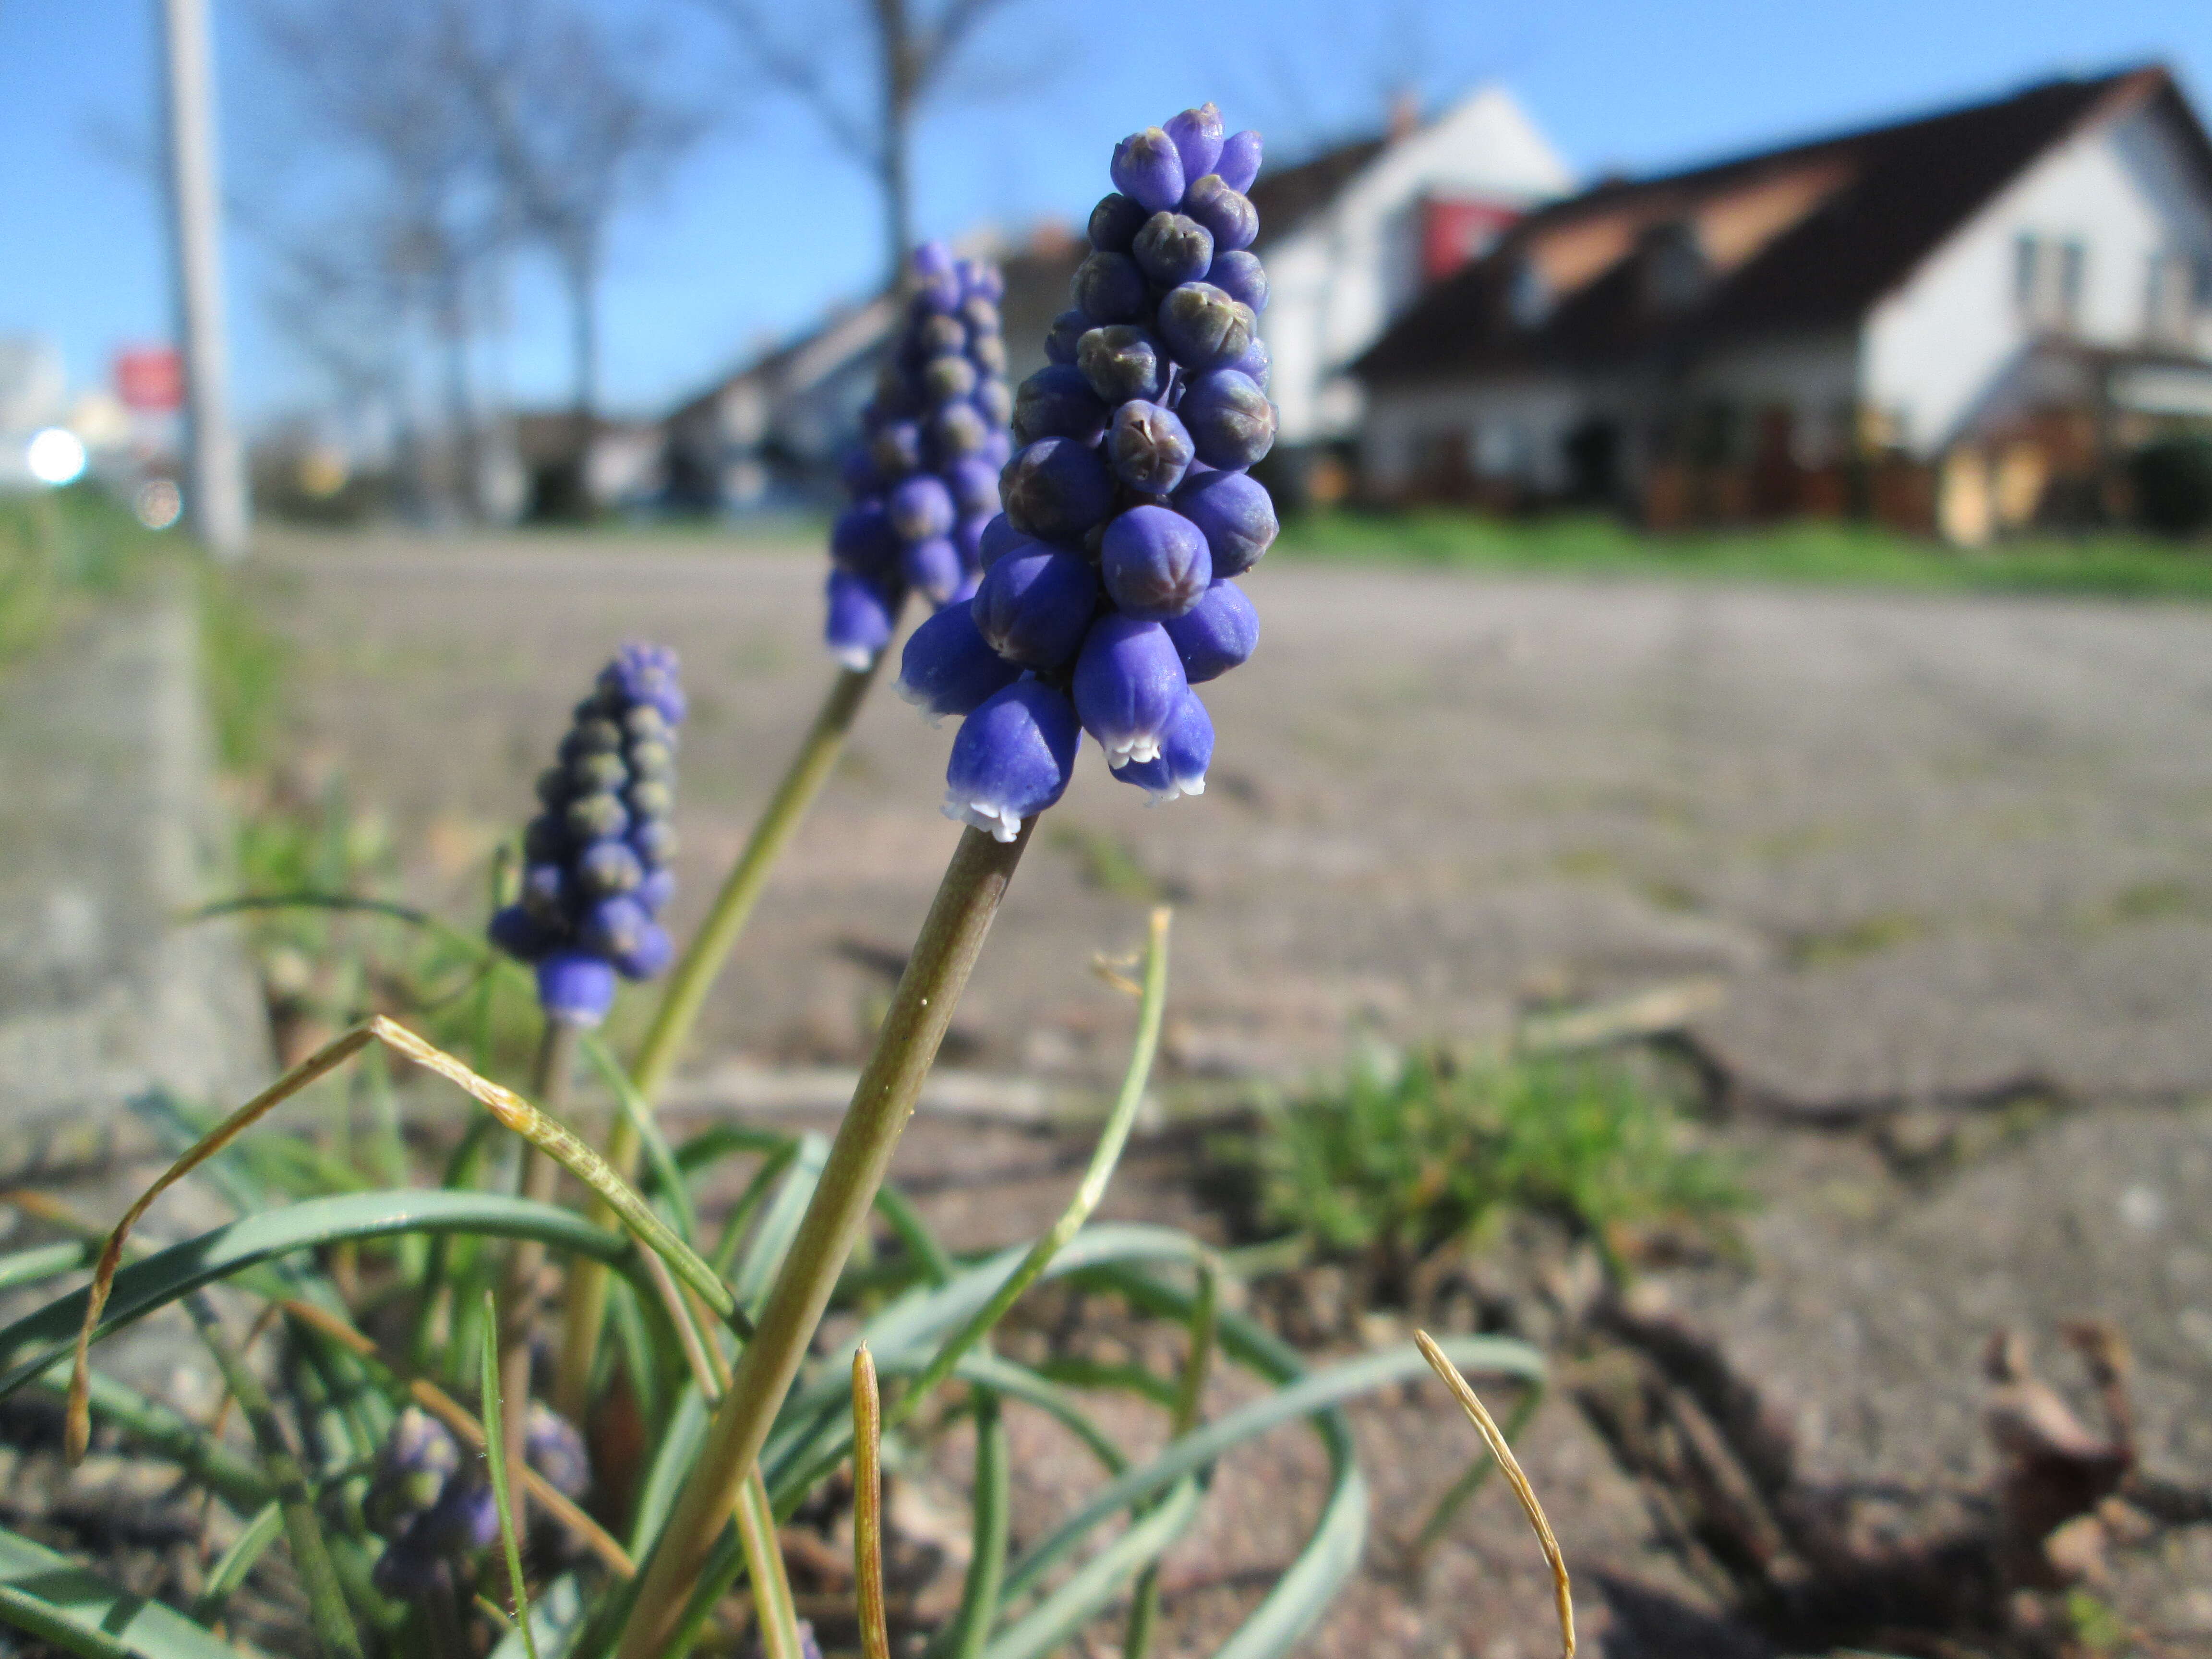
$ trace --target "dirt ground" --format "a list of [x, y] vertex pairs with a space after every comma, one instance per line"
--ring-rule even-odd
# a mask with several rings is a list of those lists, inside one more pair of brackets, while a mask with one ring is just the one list
[[[1983, 1426], [1984, 1346], [2013, 1329], [2050, 1365], [2064, 1321], [2105, 1320], [2129, 1343], [2142, 1455], [2174, 1492], [2212, 1489], [2212, 1160], [2198, 1100], [2212, 1092], [2212, 612], [2176, 605], [1483, 578], [1413, 570], [1270, 563], [1249, 583], [1264, 628], [1255, 661], [1207, 691], [1221, 742], [1208, 793], [1152, 813], [1091, 755], [1036, 838], [959, 1014], [947, 1060], [987, 1083], [1092, 1087], [1118, 1070], [1131, 1013], [1090, 971], [1094, 953], [1132, 949], [1154, 901], [1178, 907], [1165, 1082], [1310, 1075], [1359, 1036], [1495, 1037], [1526, 1011], [1710, 978], [1724, 994], [1687, 1037], [1763, 1199], [1741, 1262], [1657, 1272], [1610, 1315], [1543, 1313], [1566, 1380], [1532, 1425], [1529, 1461], [1577, 1565], [1594, 1650], [1634, 1656], [1827, 1650], [1804, 1610], [1871, 1575], [1902, 1607], [1960, 1516], [1987, 1515], [1997, 1461]], [[696, 711], [683, 756], [679, 927], [696, 913], [830, 678], [817, 645], [818, 552], [641, 536], [438, 542], [318, 538], [281, 541], [253, 580], [268, 613], [295, 647], [295, 752], [390, 816], [416, 898], [465, 914], [488, 848], [530, 811], [529, 782], [599, 660], [629, 637], [679, 647]], [[935, 811], [949, 735], [879, 693], [712, 1004], [696, 1067], [713, 1105], [765, 1105], [746, 1088], [853, 1063], [956, 835]], [[1548, 1650], [1544, 1581], [1503, 1491], [1486, 1492], [1418, 1584], [1393, 1565], [1388, 1540], [1461, 1466], [1433, 1449], [1455, 1425], [1433, 1389], [1362, 1408], [1381, 1542], [1317, 1642], [1320, 1652], [1527, 1659]], [[923, 1115], [901, 1161], [942, 1224], [969, 1244], [1025, 1236], [1063, 1201], [1080, 1147], [1064, 1138]], [[1165, 1577], [1179, 1643], [1194, 1653], [1285, 1559], [1317, 1471], [1288, 1438], [1224, 1473], [1245, 1531], [1186, 1540]], [[2212, 1654], [2211, 1528], [2179, 1498], [2146, 1530], [2119, 1520], [2088, 1583], [2133, 1645], [2033, 1650]], [[1172, 1146], [1139, 1144], [1109, 1212], [1205, 1224]], [[1887, 1651], [1965, 1654], [1905, 1621]], [[1848, 1626], [1861, 1647], [1892, 1631], [1870, 1612]]]

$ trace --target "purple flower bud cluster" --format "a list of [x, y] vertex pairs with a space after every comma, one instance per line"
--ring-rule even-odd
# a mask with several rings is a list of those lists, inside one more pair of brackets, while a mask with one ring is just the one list
[[[398, 1600], [411, 1599], [452, 1583], [453, 1568], [494, 1544], [499, 1537], [498, 1510], [488, 1477], [477, 1459], [464, 1461], [459, 1446], [447, 1428], [416, 1407], [402, 1411], [379, 1455], [363, 1508], [369, 1526], [388, 1543], [372, 1571], [378, 1589]], [[580, 1436], [573, 1425], [539, 1401], [531, 1401], [525, 1421], [525, 1455], [528, 1466], [568, 1498], [580, 1497], [590, 1483], [588, 1462]]]
[[1193, 687], [1243, 663], [1257, 645], [1257, 617], [1236, 580], [1267, 551], [1279, 526], [1269, 494], [1248, 471], [1273, 446], [1277, 413], [1267, 396], [1269, 362], [1256, 322], [1268, 299], [1266, 272], [1250, 251], [1259, 224], [1247, 191], [1261, 164], [1258, 133], [1228, 134], [1211, 103], [1125, 138], [1114, 150], [1110, 192], [1090, 216], [1090, 251], [1073, 281], [1073, 305], [1047, 335], [1048, 366], [1023, 383], [1013, 402], [1014, 454], [999, 477], [1001, 511], [981, 532], [981, 580], [969, 606], [949, 606], [917, 628], [906, 646], [898, 690], [928, 717], [965, 716], [948, 765], [946, 814], [1006, 840], [1065, 792], [1083, 731], [1099, 742], [1115, 776], [1146, 789], [1154, 804], [1202, 792], [1214, 742], [1212, 720]]
[[920, 592], [934, 609], [969, 597], [980, 576], [981, 530], [997, 508], [997, 477], [1012, 449], [1006, 429], [1012, 405], [1005, 383], [1006, 355], [998, 308], [1005, 287], [996, 266], [953, 258], [942, 243], [917, 248], [900, 333], [863, 416], [864, 441], [847, 457], [843, 477], [853, 501], [831, 529], [825, 641], [835, 657], [853, 669], [866, 669], [890, 641], [905, 593]]
[[537, 781], [542, 811], [526, 828], [520, 899], [494, 915], [488, 931], [492, 943], [536, 969], [541, 1004], [549, 1015], [588, 1026], [598, 1024], [613, 1004], [617, 976], [644, 980], [662, 970], [672, 947], [658, 918], [672, 895], [676, 837], [672, 821], [678, 731], [687, 710], [674, 652], [665, 647], [633, 644], [623, 647], [577, 708], [553, 766]]

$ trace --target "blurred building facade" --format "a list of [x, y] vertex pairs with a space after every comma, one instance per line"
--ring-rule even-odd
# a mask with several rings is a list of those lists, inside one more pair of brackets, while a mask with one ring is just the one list
[[1271, 296], [1261, 325], [1271, 359], [1270, 394], [1279, 410], [1279, 451], [1273, 470], [1294, 498], [1343, 495], [1364, 411], [1364, 391], [1349, 368], [1427, 289], [1482, 255], [1531, 208], [1571, 191], [1574, 176], [1516, 100], [1502, 87], [1480, 88], [1430, 122], [1401, 105], [1386, 132], [1346, 143], [1295, 165], [1265, 169], [1250, 192], [1261, 220], [1260, 252], [1267, 269]]
[[2029, 523], [2100, 521], [2125, 513], [2124, 456], [2164, 429], [2212, 421], [2212, 142], [2166, 70], [2154, 66], [2099, 78], [2053, 81], [1988, 103], [1649, 179], [1606, 182], [1506, 225], [1486, 252], [1418, 298], [1352, 368], [1367, 396], [1358, 447], [1362, 489], [1379, 500], [1457, 499], [1503, 507], [1561, 500], [1625, 507], [1651, 526], [1849, 513], [1971, 544]]
[[[1273, 363], [1270, 391], [1282, 413], [1278, 473], [1292, 489], [1340, 495], [1360, 427], [1364, 394], [1347, 368], [1431, 284], [1477, 256], [1530, 208], [1572, 188], [1572, 175], [1510, 93], [1488, 86], [1425, 124], [1401, 108], [1383, 132], [1334, 147], [1302, 162], [1267, 168], [1253, 187], [1272, 295], [1261, 326]], [[878, 295], [743, 363], [668, 416], [668, 495], [672, 506], [735, 511], [819, 504], [834, 497], [836, 458], [854, 431], [895, 319], [889, 296]], [[1046, 225], [1015, 246], [983, 234], [963, 240], [961, 252], [1000, 261], [1007, 281], [1003, 311], [1012, 384], [1043, 366], [1042, 342], [1053, 318], [1068, 305], [1068, 286], [1086, 246], [1066, 228]]]

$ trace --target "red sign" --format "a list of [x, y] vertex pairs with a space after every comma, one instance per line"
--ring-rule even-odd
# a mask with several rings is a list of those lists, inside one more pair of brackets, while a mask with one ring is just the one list
[[184, 373], [180, 352], [167, 346], [123, 349], [116, 355], [113, 368], [117, 394], [126, 408], [144, 412], [172, 412], [180, 408], [184, 401]]
[[1475, 199], [1455, 199], [1431, 197], [1422, 202], [1422, 266], [1424, 281], [1437, 282], [1486, 252], [1519, 216], [1513, 208], [1495, 202]]

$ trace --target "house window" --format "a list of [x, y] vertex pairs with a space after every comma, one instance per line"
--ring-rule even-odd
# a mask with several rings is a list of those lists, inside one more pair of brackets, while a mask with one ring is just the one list
[[2152, 344], [2185, 348], [2192, 345], [2199, 321], [2212, 309], [2212, 256], [2166, 252], [2151, 256], [2147, 299], [2146, 337]]
[[1533, 330], [1541, 325], [1550, 316], [1553, 301], [1552, 291], [1540, 270], [1533, 260], [1525, 256], [1514, 262], [1509, 280], [1506, 305], [1514, 324], [1524, 330]]
[[2023, 233], [2015, 242], [2014, 280], [2015, 302], [2022, 319], [2032, 329], [2069, 333], [2076, 325], [2085, 282], [2087, 247], [2081, 240]]

